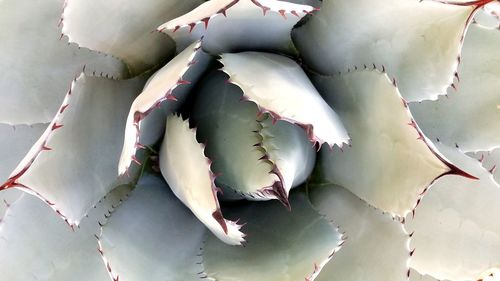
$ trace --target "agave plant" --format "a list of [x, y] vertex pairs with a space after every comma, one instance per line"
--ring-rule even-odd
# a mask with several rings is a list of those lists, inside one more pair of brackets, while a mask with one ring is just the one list
[[500, 176], [495, 169], [500, 159], [500, 1], [489, 0], [466, 1], [368, 0], [150, 0], [138, 1], [116, 0], [0, 0], [1, 68], [0, 159], [0, 280], [123, 280], [373, 280], [495, 280], [500, 269]]

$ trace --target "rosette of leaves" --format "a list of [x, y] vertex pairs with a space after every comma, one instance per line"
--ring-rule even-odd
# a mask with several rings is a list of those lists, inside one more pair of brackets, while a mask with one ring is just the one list
[[325, 1], [227, 0], [147, 0], [143, 1], [1, 0], [0, 7], [1, 92], [0, 145], [0, 280], [309, 280], [494, 280], [500, 265], [500, 177], [495, 168], [500, 158], [500, 1], [334, 0]]

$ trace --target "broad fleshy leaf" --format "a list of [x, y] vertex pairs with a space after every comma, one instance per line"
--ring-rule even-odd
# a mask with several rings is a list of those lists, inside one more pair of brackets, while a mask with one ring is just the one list
[[204, 227], [182, 204], [172, 193], [167, 185], [160, 176], [146, 175], [139, 182], [137, 186], [126, 201], [114, 212], [108, 221], [102, 228], [99, 240], [100, 249], [109, 266], [113, 279], [123, 281], [138, 281], [145, 280], [156, 281], [199, 280], [198, 273], [203, 270], [200, 261], [199, 251], [205, 231]]
[[410, 247], [415, 249], [415, 253], [410, 261], [410, 266], [423, 274], [428, 274], [438, 279], [463, 280], [476, 280], [489, 274], [493, 268], [497, 268], [500, 257], [500, 225], [494, 222], [500, 214], [500, 207], [497, 201], [500, 196], [500, 187], [494, 182], [490, 173], [481, 167], [478, 162], [454, 148], [447, 148], [447, 156], [461, 168], [469, 172], [480, 179], [474, 180], [456, 176], [447, 176], [436, 181], [421, 200], [414, 213], [406, 218], [405, 228], [410, 232], [414, 233], [411, 239]]
[[165, 134], [160, 151], [160, 168], [164, 177], [174, 193], [212, 233], [227, 244], [236, 245], [240, 245], [244, 240], [244, 234], [240, 232], [241, 225], [238, 225], [236, 222], [224, 219], [219, 204], [217, 197], [217, 188], [215, 185], [215, 176], [210, 169], [211, 164], [209, 160], [204, 154], [204, 146], [197, 142], [194, 129], [189, 128], [189, 122], [183, 120], [181, 116], [171, 115], [167, 118]]
[[357, 71], [351, 73], [328, 77], [314, 76], [313, 81], [328, 102], [338, 113], [352, 139], [351, 145], [343, 149], [323, 150], [320, 159], [323, 173], [328, 181], [344, 187], [372, 205], [385, 211], [402, 216], [413, 208], [422, 191], [437, 178], [445, 174], [460, 172], [441, 155], [421, 132], [413, 120], [395, 84], [389, 80], [386, 74], [375, 71]]
[[74, 80], [58, 112], [46, 130], [11, 174], [7, 182], [0, 186], [0, 190], [13, 187], [18, 188], [38, 196], [47, 203], [62, 217], [71, 225], [78, 224], [80, 220], [97, 201], [120, 182], [130, 180], [126, 178], [117, 179], [117, 167], [125, 126], [125, 122], [128, 110], [133, 100], [145, 81], [143, 77], [120, 81], [88, 76], [82, 74]]
[[10, 174], [16, 167], [33, 145], [46, 129], [48, 125], [47, 123], [35, 124], [30, 126], [26, 125], [21, 125], [13, 126], [0, 123], [0, 135], [2, 140], [2, 144], [0, 147], [0, 157], [1, 161], [0, 168], [0, 182], [5, 182], [8, 178]]
[[217, 183], [223, 190], [223, 199], [242, 197], [253, 200], [266, 200], [276, 198], [289, 207], [288, 202], [288, 193], [290, 189], [304, 182], [314, 167], [315, 157], [315, 151], [309, 142], [305, 133], [301, 128], [287, 122], [279, 121], [274, 125], [270, 119], [263, 116], [259, 117], [257, 106], [253, 103], [240, 100], [242, 93], [238, 87], [225, 82], [228, 76], [218, 71], [208, 76], [200, 84], [199, 89], [196, 93], [196, 99], [190, 115], [191, 121], [196, 125], [198, 139], [207, 144], [206, 153], [209, 158], [213, 160], [212, 169], [215, 174], [221, 174], [217, 178]]
[[408, 272], [407, 261], [410, 257], [411, 253], [407, 246], [409, 236], [403, 231], [401, 223], [395, 220], [390, 216], [370, 206], [365, 202], [344, 188], [332, 184], [320, 185], [310, 185], [311, 201], [316, 208], [343, 231], [346, 239], [342, 248], [324, 268], [317, 278], [318, 281], [355, 281], [359, 280], [382, 281], [395, 281], [406, 280]]
[[284, 1], [268, 0], [212, 0], [204, 3], [185, 15], [174, 19], [158, 27], [158, 30], [172, 36], [181, 47], [188, 42], [204, 37], [203, 44], [203, 49], [212, 54], [245, 50], [270, 50], [288, 53], [297, 53], [292, 44], [290, 33], [294, 25], [305, 15], [316, 9], [309, 5], [295, 4]]
[[457, 145], [464, 151], [489, 150], [500, 146], [500, 131], [497, 126], [500, 122], [500, 47], [500, 31], [493, 29], [485, 28], [475, 24], [470, 26], [466, 36], [462, 54], [462, 63], [459, 69], [459, 80], [456, 91], [451, 90], [447, 96], [441, 97], [436, 101], [426, 101], [419, 103], [411, 103], [410, 108], [417, 122], [427, 136], [433, 139], [438, 139], [442, 142], [451, 146]]
[[337, 255], [343, 242], [343, 236], [330, 223], [313, 209], [303, 193], [291, 193], [290, 201], [294, 208], [291, 212], [287, 211], [276, 201], [247, 203], [247, 205], [229, 208], [225, 211], [232, 217], [246, 221], [245, 230], [248, 234], [248, 243], [243, 247], [237, 247], [225, 245], [212, 235], [208, 235], [203, 251], [203, 261], [206, 277], [210, 280], [237, 280], [241, 281], [252, 280], [287, 280], [291, 281], [314, 280], [326, 263]]
[[21, 281], [65, 281], [69, 280], [94, 281], [109, 281], [108, 273], [99, 253], [96, 248], [97, 244], [95, 235], [99, 229], [99, 224], [105, 222], [110, 211], [118, 205], [120, 201], [130, 189], [126, 185], [118, 188], [109, 194], [90, 211], [88, 217], [83, 220], [79, 228], [74, 229], [68, 228], [64, 221], [57, 217], [49, 206], [35, 197], [21, 191], [14, 189], [5, 190], [0, 192], [0, 200], [4, 205], [4, 198], [13, 194], [17, 195], [17, 200], [6, 200], [8, 207], [5, 215], [0, 223], [0, 269], [2, 280]]
[[162, 62], [175, 51], [175, 42], [170, 38], [154, 31], [156, 27], [166, 21], [189, 11], [203, 2], [199, 0], [171, 0], [167, 1], [157, 0], [130, 1], [122, 0], [109, 0], [105, 1], [93, 0], [80, 1], [74, 0], [65, 1], [63, 14], [61, 18], [63, 33], [68, 36], [70, 42], [75, 42], [80, 46], [85, 47], [105, 53], [113, 55], [122, 59], [126, 62], [132, 73], [138, 74]]
[[269, 113], [275, 120], [284, 120], [299, 125], [305, 129], [310, 140], [320, 146], [325, 142], [331, 147], [335, 145], [342, 146], [348, 142], [349, 138], [338, 116], [321, 97], [299, 65], [288, 57], [267, 53], [245, 52], [234, 54], [223, 54], [221, 60], [224, 66], [222, 70], [230, 76], [230, 82], [240, 87], [243, 91], [243, 98], [251, 101], [257, 104], [259, 111]]
[[138, 163], [135, 155], [138, 148], [156, 143], [163, 135], [166, 116], [179, 108], [183, 103], [192, 87], [192, 85], [201, 75], [205, 70], [209, 62], [210, 58], [207, 54], [202, 51], [200, 42], [196, 42], [174, 58], [166, 65], [158, 71], [149, 79], [141, 93], [134, 101], [130, 109], [127, 119], [123, 148], [119, 163], [119, 174], [125, 174], [128, 170], [132, 162]]
[[296, 30], [292, 36], [306, 64], [322, 74], [332, 74], [366, 68], [377, 68], [388, 73], [398, 81], [398, 85], [404, 98], [408, 101], [417, 101], [436, 98], [446, 93], [446, 89], [453, 83], [454, 74], [458, 67], [463, 36], [477, 6], [473, 5], [459, 5], [445, 4], [434, 1], [400, 0], [384, 0], [380, 1], [364, 0], [341, 0], [339, 1], [325, 1], [320, 11], [305, 24]]
[[86, 73], [110, 77], [120, 78], [126, 76], [128, 72], [121, 61], [106, 55], [79, 48], [73, 44], [68, 44], [66, 38], [62, 37], [58, 25], [63, 0], [53, 0], [39, 1], [23, 0], [13, 1], [0, 1], [0, 52], [2, 56], [0, 63], [0, 68], [3, 72], [0, 76], [0, 98], [2, 106], [0, 113], [0, 122], [12, 125], [44, 123], [50, 122], [62, 100], [68, 88], [68, 83], [84, 69]]

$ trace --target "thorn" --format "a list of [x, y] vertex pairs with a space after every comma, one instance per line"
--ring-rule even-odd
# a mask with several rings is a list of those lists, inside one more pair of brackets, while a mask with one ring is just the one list
[[176, 26], [175, 26], [172, 32], [174, 33], [180, 29], [180, 26], [178, 25]]
[[201, 20], [204, 24], [205, 29], [208, 29], [208, 22], [209, 24], [210, 17], [205, 17], [207, 18], [204, 18]]
[[294, 10], [292, 10], [291, 13], [293, 15], [300, 18], [299, 14]]
[[170, 94], [166, 96], [166, 99], [172, 101], [178, 101], [178, 99], [172, 94]]
[[62, 106], [59, 112], [61, 114], [64, 112], [69, 105], [70, 104], [65, 104], [67, 105]]
[[54, 123], [51, 129], [53, 131], [62, 127], [64, 126], [56, 123]]
[[190, 28], [189, 31], [190, 34], [196, 25], [195, 23], [191, 23], [189, 24], [188, 24]]
[[147, 147], [143, 145], [142, 144], [137, 142], [136, 144], [135, 142], [135, 147], [138, 149], [144, 149]]
[[494, 173], [496, 169], [496, 165], [495, 165], [490, 169], [487, 171], [491, 174], [493, 174]]
[[177, 82], [178, 85], [191, 84], [191, 82], [186, 80], [179, 79]]
[[135, 155], [131, 157], [131, 160], [138, 165], [142, 165], [140, 161], [139, 161]]
[[41, 149], [41, 150], [45, 151], [49, 151], [53, 149], [46, 146], [44, 144]]
[[285, 14], [286, 11], [283, 9], [282, 9], [278, 11], [282, 17], [286, 20], [287, 18]]

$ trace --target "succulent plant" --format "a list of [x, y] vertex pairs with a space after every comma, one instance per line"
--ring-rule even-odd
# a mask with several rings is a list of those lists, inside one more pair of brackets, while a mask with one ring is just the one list
[[53, 280], [131, 281], [150, 280], [384, 280], [494, 280], [500, 276], [500, 174], [495, 170], [500, 158], [500, 2], [491, 0], [464, 1], [414, 0], [150, 0], [138, 1], [116, 0], [0, 0], [1, 93], [0, 130], [0, 281]]

